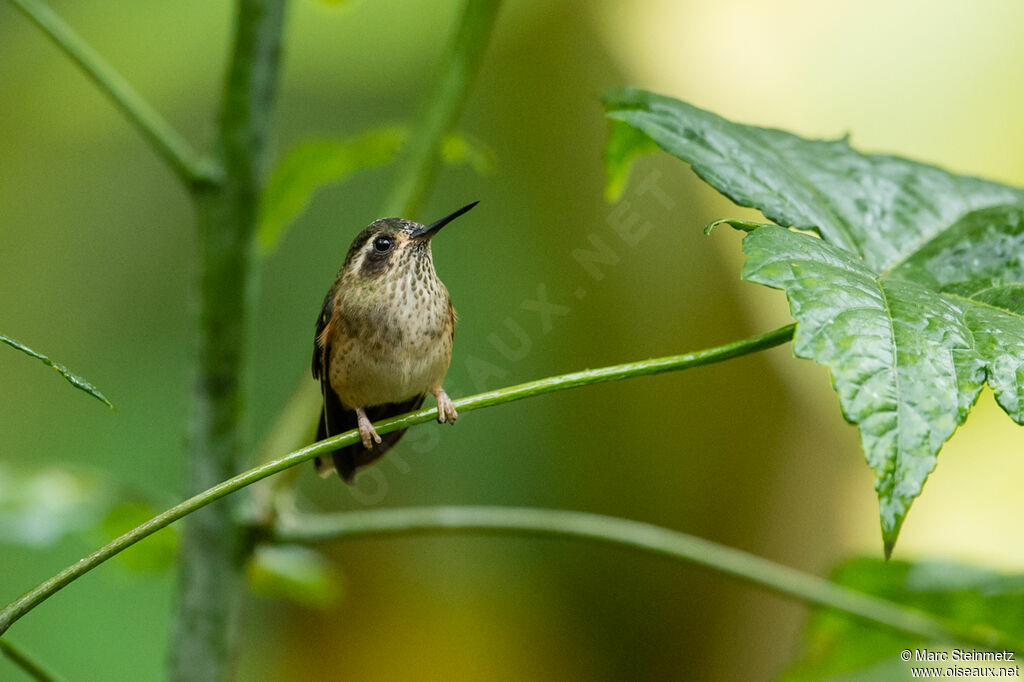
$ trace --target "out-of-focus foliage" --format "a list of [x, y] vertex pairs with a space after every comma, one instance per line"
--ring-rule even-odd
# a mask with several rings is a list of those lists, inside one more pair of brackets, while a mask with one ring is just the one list
[[55, 464], [40, 468], [31, 468], [0, 462], [0, 543], [24, 545], [37, 548], [48, 547], [69, 535], [94, 528], [114, 501], [113, 491], [96, 476], [83, 473]]
[[[119, 486], [116, 480], [97, 472], [88, 472], [78, 468], [53, 464], [41, 467], [17, 466], [0, 462], [0, 545], [31, 547], [38, 550], [49, 549], [66, 539], [76, 540], [79, 547], [103, 544], [141, 524], [161, 511], [158, 505], [141, 499], [137, 493]], [[176, 527], [171, 527], [119, 554], [117, 558], [124, 566], [136, 571], [156, 571], [166, 569], [174, 561], [178, 532]]]
[[[136, 571], [158, 571], [167, 569], [174, 563], [180, 529], [175, 526], [171, 526], [118, 554], [116, 559], [125, 566]], [[112, 507], [104, 517], [100, 526], [102, 533], [97, 539], [104, 544], [129, 531], [156, 515], [162, 510], [153, 505], [138, 501], [126, 501], [122, 501]]]
[[651, 141], [691, 165], [703, 179], [738, 204], [758, 209], [781, 226], [817, 231], [821, 239], [767, 224], [744, 239], [744, 279], [785, 290], [798, 323], [793, 352], [829, 367], [845, 418], [860, 427], [863, 448], [875, 476], [886, 555], [891, 551], [910, 506], [934, 468], [940, 447], [966, 419], [987, 380], [1001, 406], [1017, 423], [1024, 423], [1024, 204], [1024, 190], [949, 173], [938, 168], [892, 156], [860, 154], [843, 141], [807, 140], [783, 131], [736, 124], [681, 101], [638, 90], [622, 90], [605, 99], [608, 116], [649, 136], [644, 142], [621, 125], [613, 126], [608, 176], [617, 184], [637, 154], [651, 149]]
[[247, 570], [251, 588], [257, 595], [288, 600], [308, 608], [324, 610], [335, 606], [343, 593], [340, 571], [327, 559], [315, 550], [297, 545], [262, 545], [257, 547], [251, 559]]
[[[275, 249], [294, 221], [308, 205], [317, 190], [328, 185], [342, 183], [356, 172], [381, 166], [391, 162], [407, 140], [409, 133], [406, 127], [394, 126], [370, 131], [350, 140], [320, 140], [301, 143], [285, 155], [276, 165], [263, 191], [258, 229], [258, 240], [261, 253], [266, 256]], [[494, 165], [494, 152], [481, 142], [464, 135], [452, 134], [446, 136], [442, 143], [441, 154], [443, 161], [450, 165], [467, 165], [482, 174], [491, 173]]]
[[[950, 562], [922, 562], [884, 561], [872, 558], [859, 558], [844, 562], [833, 571], [832, 579], [851, 588], [963, 623], [994, 627], [1007, 633], [1024, 633], [1024, 576], [1001, 574], [972, 565]], [[808, 682], [827, 679], [860, 680], [907, 680], [911, 667], [934, 666], [951, 667], [952, 663], [931, 663], [913, 659], [906, 663], [899, 654], [905, 650], [950, 651], [950, 646], [925, 641], [874, 626], [833, 610], [817, 610], [812, 616], [804, 630], [802, 651], [798, 661], [781, 677], [788, 682]], [[983, 661], [972, 663], [967, 660], [956, 662], [956, 667], [979, 666], [1004, 667], [999, 662]]]
[[392, 127], [368, 132], [353, 139], [336, 141], [324, 140], [303, 142], [292, 149], [277, 163], [263, 191], [258, 236], [261, 251], [266, 255], [276, 247], [293, 221], [305, 208], [318, 188], [342, 182], [354, 172], [379, 166], [391, 161], [408, 133], [405, 129]]
[[608, 119], [609, 131], [603, 154], [605, 169], [605, 199], [613, 203], [620, 200], [626, 188], [634, 161], [640, 157], [658, 150], [659, 148], [656, 142], [640, 128], [615, 119]]
[[449, 165], [456, 166], [465, 164], [482, 176], [493, 174], [497, 160], [494, 150], [481, 140], [467, 134], [451, 134], [445, 136], [442, 142], [440, 153], [442, 160]]

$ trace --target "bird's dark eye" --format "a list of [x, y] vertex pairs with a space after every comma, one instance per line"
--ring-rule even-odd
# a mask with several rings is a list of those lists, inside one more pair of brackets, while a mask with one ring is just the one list
[[378, 237], [374, 239], [373, 244], [374, 250], [379, 253], [387, 253], [393, 246], [393, 242], [391, 238], [387, 237]]

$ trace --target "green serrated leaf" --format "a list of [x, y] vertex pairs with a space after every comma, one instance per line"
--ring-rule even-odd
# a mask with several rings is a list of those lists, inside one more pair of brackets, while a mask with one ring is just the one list
[[[834, 571], [831, 579], [845, 586], [967, 625], [1013, 633], [1024, 631], [1024, 580], [1019, 576], [1003, 575], [977, 566], [948, 562], [885, 562], [875, 559], [859, 558], [845, 562]], [[856, 680], [908, 680], [911, 666], [920, 667], [930, 665], [919, 661], [903, 662], [898, 654], [905, 649], [949, 650], [942, 646], [868, 624], [858, 619], [834, 610], [816, 610], [804, 630], [802, 650], [798, 660], [779, 678], [791, 682], [829, 679]], [[983, 666], [998, 666], [998, 663], [986, 662]]]
[[327, 609], [336, 604], [342, 593], [342, 584], [338, 570], [317, 551], [298, 545], [260, 545], [256, 549], [249, 564], [247, 572], [251, 588], [258, 594], [272, 598], [289, 600], [310, 608]]
[[720, 225], [725, 225], [744, 232], [751, 232], [754, 230], [765, 226], [765, 224], [756, 222], [736, 219], [718, 219], [709, 223], [704, 230], [704, 235], [709, 235], [714, 229]]
[[85, 392], [102, 402], [112, 409], [115, 409], [108, 399], [93, 385], [68, 370], [65, 366], [55, 362], [46, 356], [0, 333], [0, 341], [17, 349], [41, 361], [55, 370], [76, 388]]
[[[908, 510], [935, 465], [938, 450], [966, 418], [986, 379], [1009, 416], [1024, 424], [1024, 227], [1024, 190], [951, 173], [894, 156], [860, 154], [843, 141], [806, 140], [786, 132], [736, 124], [682, 102], [636, 90], [624, 90], [607, 97], [608, 116], [638, 129], [657, 145], [689, 163], [703, 179], [739, 204], [756, 208], [783, 227], [739, 221], [721, 221], [751, 232], [744, 238], [745, 279], [785, 290], [797, 324], [793, 352], [829, 367], [845, 418], [859, 426], [866, 458], [875, 475], [885, 550], [889, 555]], [[821, 239], [784, 228], [815, 230]]]
[[[1024, 190], [951, 173], [935, 167], [889, 155], [865, 155], [851, 148], [846, 138], [835, 140], [810, 140], [779, 130], [738, 124], [678, 100], [640, 90], [628, 89], [610, 93], [604, 101], [608, 117], [636, 128], [664, 150], [691, 164], [698, 176], [740, 205], [756, 208], [776, 224], [806, 230], [818, 230], [825, 240], [860, 256], [868, 266], [881, 271], [899, 262], [920, 245], [972, 210], [988, 206], [1024, 202]], [[636, 158], [620, 151], [619, 158]]]
[[937, 451], [966, 417], [984, 383], [985, 362], [973, 348], [974, 343], [960, 306], [918, 283], [892, 279], [882, 280], [858, 258], [822, 240], [772, 225], [751, 232], [744, 240], [744, 252], [749, 256], [743, 271], [743, 278], [786, 291], [793, 315], [799, 322], [794, 338], [794, 354], [829, 366], [845, 418], [860, 427], [862, 445], [875, 476], [883, 534], [887, 547], [894, 542], [905, 515], [935, 465]]

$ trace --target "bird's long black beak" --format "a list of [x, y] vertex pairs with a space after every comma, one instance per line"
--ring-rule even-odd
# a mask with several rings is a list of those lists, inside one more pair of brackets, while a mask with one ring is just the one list
[[442, 218], [428, 225], [425, 225], [413, 231], [411, 235], [412, 238], [422, 238], [429, 239], [444, 226], [467, 212], [479, 203], [479, 201], [475, 201]]

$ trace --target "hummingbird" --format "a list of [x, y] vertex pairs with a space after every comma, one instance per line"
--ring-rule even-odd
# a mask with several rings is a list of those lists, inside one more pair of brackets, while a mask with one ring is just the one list
[[319, 381], [323, 399], [316, 441], [357, 427], [362, 441], [315, 458], [316, 472], [325, 477], [336, 471], [345, 482], [353, 484], [356, 471], [382, 457], [404, 435], [405, 429], [379, 436], [372, 422], [420, 408], [428, 392], [437, 400], [439, 423], [454, 424], [458, 414], [442, 383], [451, 360], [455, 317], [448, 290], [435, 273], [430, 242], [440, 229], [476, 206], [475, 201], [428, 225], [399, 218], [382, 218], [373, 222], [355, 237], [334, 282], [325, 297], [316, 324], [312, 362], [312, 376]]

